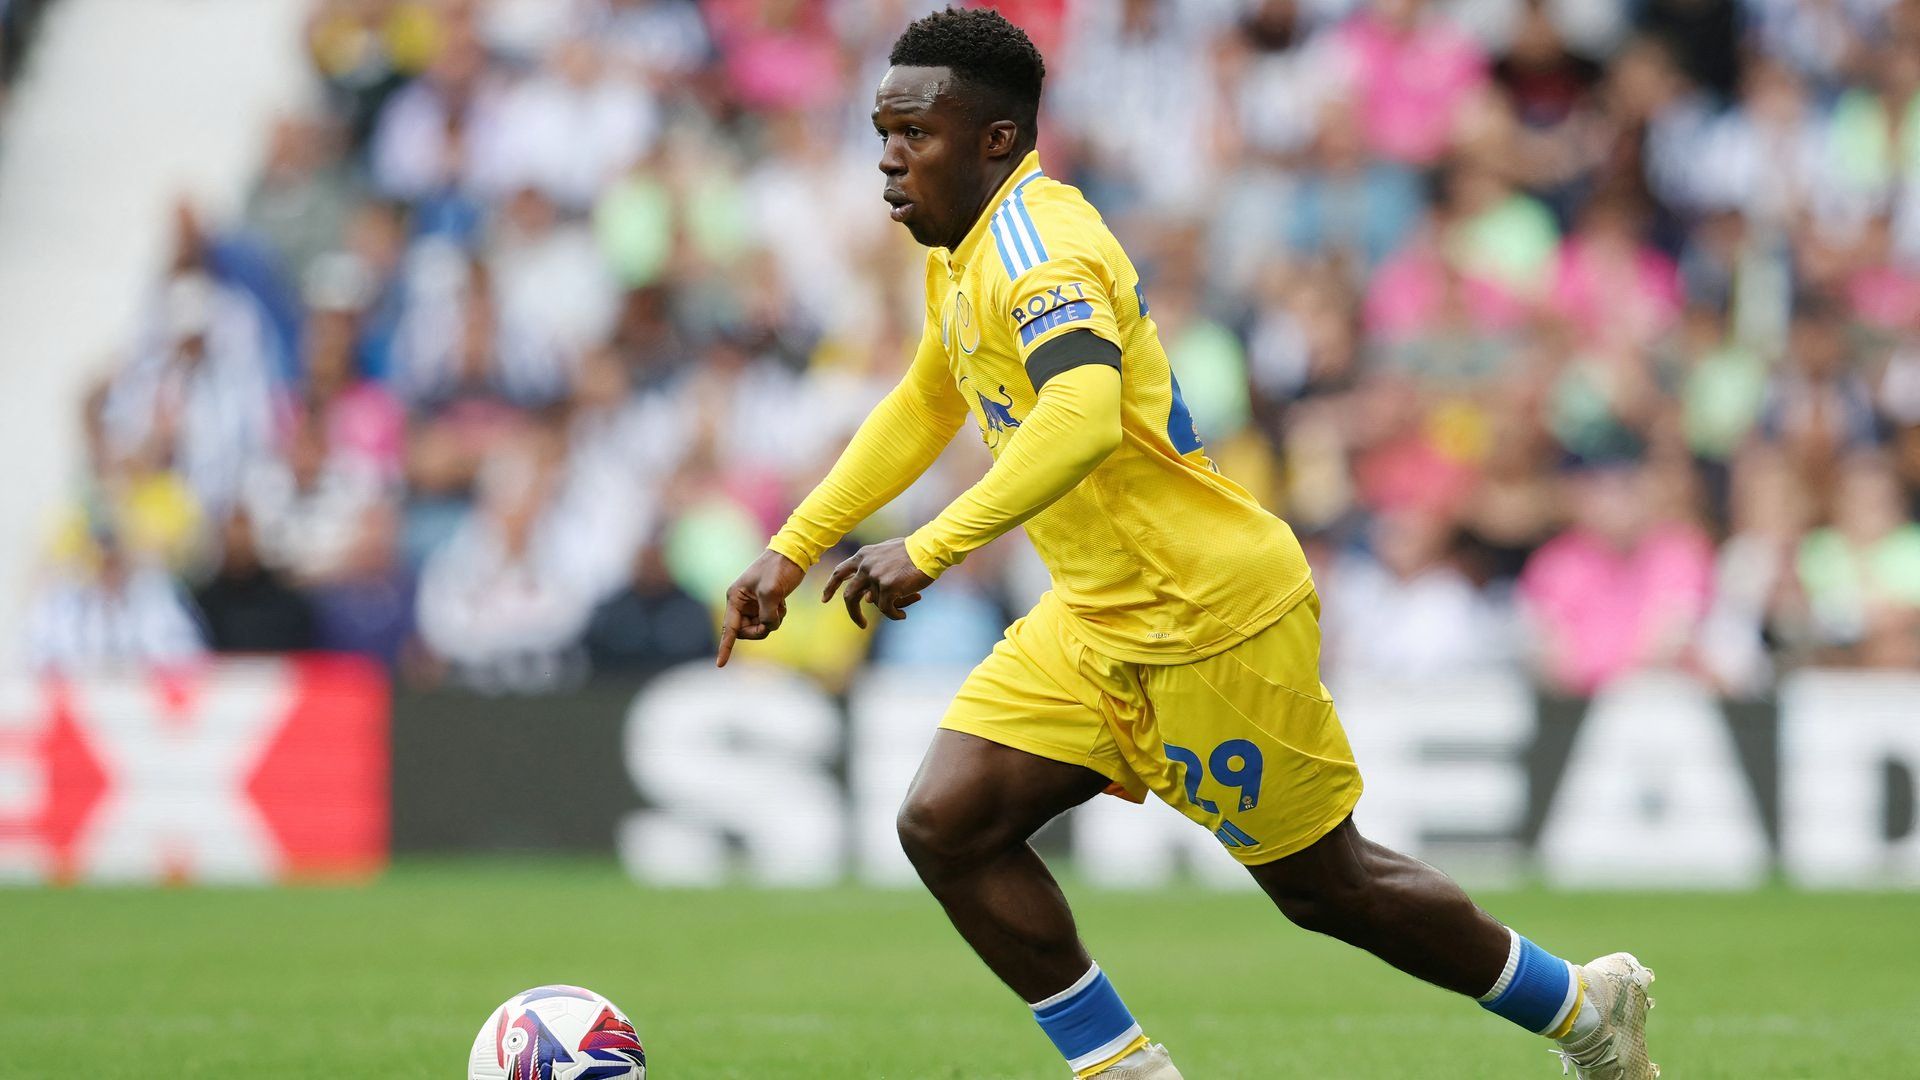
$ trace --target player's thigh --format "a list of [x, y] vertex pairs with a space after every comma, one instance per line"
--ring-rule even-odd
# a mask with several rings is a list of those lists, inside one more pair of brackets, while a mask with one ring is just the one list
[[1253, 865], [1274, 861], [1309, 847], [1348, 818], [1361, 792], [1361, 778], [1336, 711], [1318, 675], [1319, 633], [1315, 606], [1307, 601], [1240, 646], [1190, 665], [1142, 668], [1142, 680], [1166, 764], [1147, 779], [1158, 795], [1210, 831], [1242, 862]]
[[[940, 724], [944, 731], [961, 733], [1040, 759], [1092, 772], [1106, 779], [1102, 786], [1124, 790], [1138, 800], [1146, 789], [1124, 760], [1100, 707], [1106, 701], [1080, 665], [1085, 651], [1061, 625], [1058, 608], [1043, 601], [1033, 612], [1014, 623], [990, 655], [969, 674]], [[933, 780], [930, 770], [923, 768], [922, 776]]]
[[959, 731], [944, 729], [937, 731], [900, 811], [898, 827], [910, 854], [948, 860], [984, 857], [1024, 841], [1049, 820], [1099, 794], [1110, 783], [1104, 776], [1080, 765], [1065, 763]]

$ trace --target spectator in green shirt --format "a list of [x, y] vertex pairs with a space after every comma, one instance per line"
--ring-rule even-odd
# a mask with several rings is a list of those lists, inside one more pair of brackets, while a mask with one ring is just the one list
[[1920, 655], [1920, 526], [1907, 517], [1902, 489], [1888, 461], [1877, 453], [1851, 458], [1842, 469], [1833, 504], [1830, 526], [1813, 531], [1802, 544], [1797, 566], [1820, 639], [1833, 649], [1832, 661], [1877, 665], [1911, 663]]

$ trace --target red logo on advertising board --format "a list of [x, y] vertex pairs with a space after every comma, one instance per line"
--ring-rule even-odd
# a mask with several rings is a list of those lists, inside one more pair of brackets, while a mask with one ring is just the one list
[[0, 878], [36, 880], [199, 880], [247, 881], [364, 876], [385, 866], [388, 847], [388, 687], [378, 666], [355, 657], [311, 656], [223, 661], [182, 672], [0, 680]]

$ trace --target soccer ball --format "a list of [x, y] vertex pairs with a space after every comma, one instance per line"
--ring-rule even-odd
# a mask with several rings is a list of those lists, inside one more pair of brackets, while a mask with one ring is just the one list
[[634, 1027], [617, 1006], [590, 990], [566, 984], [536, 987], [513, 996], [493, 1012], [474, 1039], [467, 1080], [645, 1080], [645, 1054]]

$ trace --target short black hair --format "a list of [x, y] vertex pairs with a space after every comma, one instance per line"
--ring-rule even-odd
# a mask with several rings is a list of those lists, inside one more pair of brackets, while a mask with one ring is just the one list
[[993, 9], [946, 9], [928, 14], [910, 24], [893, 45], [888, 63], [898, 66], [948, 67], [958, 79], [996, 100], [978, 104], [998, 106], [1020, 125], [1026, 137], [1033, 137], [1045, 71], [1044, 59], [1023, 30]]

